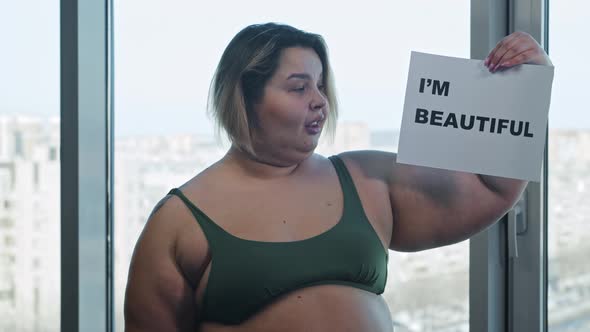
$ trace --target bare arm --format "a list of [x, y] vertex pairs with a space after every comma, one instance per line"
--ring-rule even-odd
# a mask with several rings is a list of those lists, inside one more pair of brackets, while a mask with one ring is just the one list
[[420, 250], [452, 244], [465, 240], [490, 226], [501, 218], [517, 201], [526, 185], [524, 181], [425, 167], [396, 164], [388, 180], [389, 191], [394, 221], [390, 248], [401, 250]]
[[196, 331], [197, 327], [196, 307], [193, 288], [184, 277], [176, 261], [175, 254], [177, 232], [174, 226], [174, 207], [165, 197], [154, 209], [136, 245], [130, 267], [124, 305], [125, 327], [125, 332], [174, 331]]
[[[361, 183], [375, 183], [366, 179], [376, 179], [381, 183], [370, 191], [381, 197], [387, 191], [391, 210], [392, 234], [390, 244], [390, 249], [409, 251], [421, 250], [459, 242], [490, 226], [507, 212], [516, 202], [526, 187], [527, 182], [519, 180], [416, 166], [397, 164], [395, 154], [376, 151], [355, 151], [341, 154], [351, 167], [359, 169], [359, 173], [364, 179], [359, 179]], [[491, 72], [526, 63], [551, 66], [551, 61], [543, 49], [527, 32], [515, 32], [502, 39], [490, 53], [484, 62]]]
[[341, 154], [347, 165], [359, 169], [362, 176], [379, 180], [386, 189], [378, 192], [387, 192], [392, 214], [392, 234], [389, 247], [393, 250], [406, 251], [418, 251], [455, 243], [466, 239], [491, 225], [504, 215], [514, 204], [520, 196], [526, 184], [524, 181], [485, 176], [475, 174], [401, 164], [396, 163], [396, 154], [378, 151], [354, 151]]

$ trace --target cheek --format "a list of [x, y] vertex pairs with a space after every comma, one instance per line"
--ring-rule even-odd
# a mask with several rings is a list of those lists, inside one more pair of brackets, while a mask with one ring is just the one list
[[261, 109], [261, 111], [258, 115], [261, 122], [262, 127], [267, 130], [276, 130], [296, 128], [301, 128], [305, 121], [305, 113], [302, 107], [296, 103], [291, 101], [279, 101], [281, 102], [268, 103], [265, 108]]

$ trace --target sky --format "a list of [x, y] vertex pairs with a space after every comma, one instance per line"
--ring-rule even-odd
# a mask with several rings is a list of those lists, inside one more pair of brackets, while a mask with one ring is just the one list
[[[296, 27], [323, 35], [329, 47], [341, 110], [341, 121], [363, 121], [372, 130], [398, 129], [400, 125], [411, 50], [458, 57], [469, 58], [470, 22], [470, 0], [418, 0], [402, 2], [369, 0], [354, 3], [302, 0], [290, 4], [274, 1], [216, 1], [203, 5], [201, 1], [185, 0], [114, 0], [114, 66], [115, 133], [117, 137], [137, 135], [188, 133], [212, 133], [213, 127], [205, 112], [206, 98], [213, 71], [226, 45], [238, 31], [249, 24], [273, 21], [287, 23]], [[4, 47], [0, 57], [0, 113], [48, 115], [59, 115], [59, 0], [21, 0], [2, 3], [0, 14], [0, 38]], [[590, 44], [585, 42], [588, 22], [585, 18], [590, 5], [582, 0], [570, 0], [550, 3], [550, 55], [556, 68], [549, 119], [551, 128], [590, 128], [590, 113], [584, 105], [584, 83], [590, 72], [582, 57], [590, 53]]]

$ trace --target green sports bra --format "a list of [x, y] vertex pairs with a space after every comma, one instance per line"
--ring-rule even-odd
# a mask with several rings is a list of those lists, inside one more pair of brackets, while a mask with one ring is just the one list
[[377, 294], [382, 294], [386, 285], [388, 254], [375, 231], [366, 217], [352, 179], [341, 159], [333, 155], [330, 159], [338, 175], [344, 198], [344, 209], [342, 217], [336, 225], [321, 234], [303, 240], [288, 242], [263, 242], [238, 238], [225, 231], [199, 209], [176, 187], [168, 193], [179, 196], [192, 212], [206, 236], [211, 253], [211, 268], [198, 320], [216, 322], [228, 325], [240, 324], [282, 295], [301, 288], [324, 284], [335, 284], [355, 287]]

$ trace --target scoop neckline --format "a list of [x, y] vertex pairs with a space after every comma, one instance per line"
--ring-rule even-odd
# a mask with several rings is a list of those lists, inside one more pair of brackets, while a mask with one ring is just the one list
[[212, 223], [224, 233], [233, 239], [238, 241], [264, 245], [275, 244], [283, 245], [288, 244], [294, 244], [306, 242], [325, 236], [327, 234], [332, 232], [336, 227], [342, 223], [345, 216], [345, 211], [346, 207], [343, 203], [342, 214], [337, 223], [332, 226], [328, 229], [320, 233], [304, 239], [291, 241], [264, 241], [241, 238], [227, 231], [217, 224], [212, 221], [205, 213], [205, 215]]
[[208, 223], [212, 224], [216, 228], [234, 240], [256, 244], [268, 245], [269, 244], [294, 244], [306, 242], [325, 236], [333, 231], [338, 225], [342, 224], [347, 212], [347, 197], [342, 180], [334, 161], [330, 158], [328, 158], [337, 177], [340, 188], [340, 191], [342, 195], [342, 205], [341, 214], [336, 224], [335, 224], [326, 230], [320, 233], [304, 239], [292, 241], [264, 241], [241, 238], [229, 232], [212, 220], [205, 212], [200, 209], [191, 201], [186, 196], [179, 188], [175, 188], [190, 204], [191, 208], [195, 210], [206, 218]]

